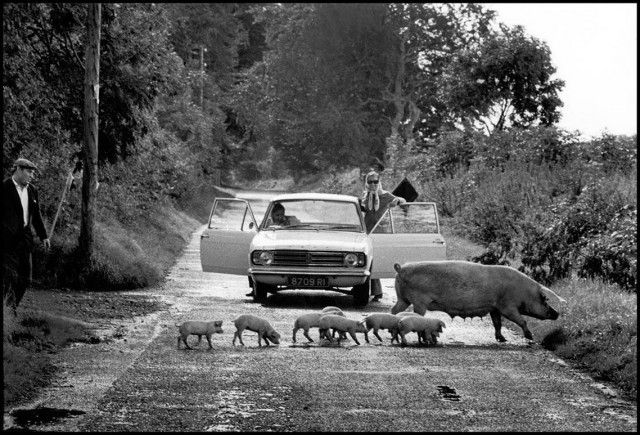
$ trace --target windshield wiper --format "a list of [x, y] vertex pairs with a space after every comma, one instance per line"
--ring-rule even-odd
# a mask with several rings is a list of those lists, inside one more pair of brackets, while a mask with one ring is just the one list
[[316, 224], [293, 224], [295, 225], [284, 226], [280, 228], [284, 228], [287, 229], [308, 228], [313, 228], [317, 229], [318, 228], [314, 225]]
[[330, 230], [347, 230], [358, 231], [360, 228], [358, 226], [354, 225], [334, 225], [332, 226], [328, 226], [327, 229]]

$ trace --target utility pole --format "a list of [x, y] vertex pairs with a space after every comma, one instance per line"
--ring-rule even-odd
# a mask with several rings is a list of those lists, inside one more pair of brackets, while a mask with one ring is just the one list
[[81, 229], [79, 240], [79, 246], [84, 258], [88, 261], [92, 258], [94, 249], [94, 233], [96, 210], [96, 197], [98, 185], [97, 171], [98, 167], [98, 123], [99, 89], [101, 3], [88, 3], [87, 26], [87, 39], [85, 57], [85, 83], [83, 120], [84, 134], [84, 153], [83, 172]]

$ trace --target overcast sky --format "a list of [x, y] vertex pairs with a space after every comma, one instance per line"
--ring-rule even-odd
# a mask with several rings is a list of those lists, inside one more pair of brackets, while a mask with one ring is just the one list
[[562, 118], [557, 126], [570, 131], [578, 130], [586, 137], [598, 136], [605, 131], [614, 134], [632, 135], [637, 133], [637, 3], [483, 3], [484, 7], [498, 11], [498, 20], [510, 26], [521, 25], [525, 27], [526, 33], [547, 43], [551, 51], [552, 62], [557, 69], [554, 78], [565, 80], [565, 87], [559, 96], [565, 105], [561, 108]]

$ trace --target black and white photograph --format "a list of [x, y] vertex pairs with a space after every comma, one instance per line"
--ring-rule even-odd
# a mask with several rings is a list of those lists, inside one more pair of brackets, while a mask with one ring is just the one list
[[637, 3], [3, 3], [3, 184], [2, 199], [4, 432], [637, 432]]

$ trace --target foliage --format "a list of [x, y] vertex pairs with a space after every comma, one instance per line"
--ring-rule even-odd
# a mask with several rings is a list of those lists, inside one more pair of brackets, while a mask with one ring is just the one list
[[589, 185], [573, 203], [563, 202], [552, 208], [552, 218], [549, 225], [543, 229], [530, 225], [530, 230], [526, 233], [522, 251], [523, 270], [528, 272], [536, 279], [548, 283], [569, 276], [575, 268], [579, 276], [599, 277], [629, 289], [635, 288], [636, 280], [637, 250], [637, 239], [636, 204], [628, 201], [638, 201], [622, 194], [613, 183], [601, 182]]
[[182, 63], [173, 51], [169, 42], [169, 22], [163, 9], [152, 4], [131, 4], [124, 3], [114, 5], [114, 19], [112, 24], [106, 27], [102, 38], [100, 75], [101, 87], [99, 154], [101, 158], [114, 162], [120, 157], [125, 158], [136, 153], [132, 148], [150, 129], [149, 118], [145, 112], [153, 108], [156, 99], [162, 95], [170, 94], [180, 87]]
[[[161, 162], [164, 174], [175, 180], [169, 187], [172, 191], [188, 188], [187, 180], [193, 177], [208, 177], [221, 165], [221, 152], [227, 141], [224, 131], [224, 115], [219, 111], [207, 115], [191, 101], [190, 91], [171, 97], [160, 99], [157, 109], [154, 113], [158, 124], [144, 143], [145, 147], [141, 157], [147, 156], [153, 161]], [[159, 174], [167, 183], [167, 177]]]
[[637, 136], [619, 136], [606, 133], [586, 143], [581, 143], [577, 153], [576, 159], [579, 159], [581, 163], [591, 167], [591, 171], [607, 175], [611, 175], [617, 173], [628, 175], [634, 174], [637, 168], [635, 162], [637, 162]]
[[[520, 269], [546, 285], [573, 274], [585, 277], [598, 277], [627, 289], [635, 289], [637, 268], [637, 205], [636, 166], [628, 164], [636, 155], [635, 138], [604, 136], [589, 142], [580, 142], [575, 135], [552, 128], [539, 127], [525, 130], [516, 129], [495, 133], [489, 138], [478, 135], [447, 133], [432, 141], [433, 151], [421, 160], [423, 168], [414, 172], [425, 195], [438, 203], [441, 214], [455, 219], [459, 233], [485, 245], [485, 252], [474, 257], [474, 261], [493, 264], [509, 264], [515, 261], [520, 263]], [[403, 162], [412, 169], [411, 158]]]
[[[46, 15], [46, 6], [42, 4], [27, 4], [5, 3], [3, 7], [3, 171], [5, 175], [15, 159], [19, 157], [26, 157], [40, 164], [41, 169], [49, 166], [41, 160], [50, 154], [67, 155], [74, 150], [69, 145], [69, 133], [65, 131], [62, 125], [61, 112], [66, 102], [48, 80], [49, 72], [42, 68], [41, 53], [33, 48], [30, 37], [34, 30], [30, 28], [30, 22], [40, 20], [42, 15]], [[58, 43], [57, 39], [51, 43]]]
[[[267, 43], [272, 49], [265, 58], [262, 76], [250, 76], [254, 83], [262, 81], [260, 99], [263, 104], [261, 108], [272, 142], [292, 171], [316, 171], [325, 167], [362, 166], [374, 158], [384, 160], [388, 151], [384, 138], [397, 136], [411, 147], [415, 140], [434, 136], [444, 127], [453, 128], [457, 120], [456, 109], [442, 92], [441, 75], [465, 47], [474, 46], [487, 37], [494, 14], [475, 4], [453, 5], [405, 4], [279, 4], [262, 8], [257, 17], [267, 24]], [[548, 62], [548, 53], [541, 50], [535, 53]], [[466, 78], [450, 74], [452, 82]], [[520, 91], [522, 97], [533, 88]]]
[[578, 265], [578, 276], [591, 278], [600, 277], [606, 281], [615, 283], [626, 289], [635, 289], [637, 282], [637, 209], [631, 209], [630, 205], [625, 205], [615, 214], [612, 220], [607, 226], [607, 230], [588, 241], [582, 252], [582, 257]]
[[[357, 54], [360, 50], [352, 46], [362, 39], [362, 35], [356, 35], [354, 40], [343, 46], [349, 39], [348, 29], [364, 29], [370, 35], [375, 32], [372, 25], [374, 13], [367, 6], [309, 5], [295, 4], [282, 6], [277, 20], [270, 31], [278, 30], [277, 37], [273, 36], [271, 40], [274, 50], [266, 57], [264, 105], [262, 109], [271, 113], [265, 118], [270, 139], [289, 168], [295, 173], [301, 174], [307, 171], [317, 172], [333, 164], [343, 167], [347, 164], [369, 159], [367, 149], [376, 143], [379, 151], [383, 143], [377, 133], [379, 121], [361, 111], [362, 99], [366, 100], [367, 96], [359, 94], [358, 83], [365, 83], [359, 88], [365, 88], [367, 83], [357, 79], [362, 75], [352, 65], [344, 66], [345, 53]], [[358, 9], [365, 14], [354, 13], [353, 8]], [[334, 20], [336, 13], [341, 19]]]
[[461, 120], [469, 120], [476, 125], [483, 127], [490, 133], [512, 127], [528, 127], [536, 125], [551, 126], [561, 118], [557, 108], [563, 105], [557, 94], [564, 88], [564, 81], [550, 79], [556, 71], [551, 62], [551, 55], [548, 46], [536, 38], [526, 35], [522, 26], [511, 29], [501, 24], [500, 31], [482, 39], [480, 43], [462, 50], [449, 67], [443, 81], [443, 92], [451, 106], [456, 108], [457, 113]]
[[[40, 142], [38, 157], [43, 157], [51, 153], [62, 154], [71, 162], [80, 151], [83, 134], [83, 96], [84, 72], [83, 62], [86, 6], [82, 4], [25, 4], [3, 4], [4, 46], [4, 64], [9, 74], [5, 82], [5, 118], [10, 128], [5, 131], [5, 140], [10, 146], [4, 153], [10, 163], [16, 156], [32, 154]], [[100, 70], [99, 156], [101, 160], [113, 161], [133, 154], [136, 141], [148, 131], [144, 110], [150, 108], [157, 96], [170, 92], [176, 85], [181, 67], [167, 42], [168, 23], [161, 9], [149, 4], [124, 4], [103, 4]], [[33, 126], [24, 125], [19, 119], [30, 119]]]
[[[162, 4], [171, 23], [171, 30], [169, 39], [178, 55], [189, 69], [200, 69], [201, 54], [203, 56], [203, 69], [207, 75], [215, 72], [217, 85], [226, 88], [232, 86], [234, 78], [233, 74], [237, 69], [240, 61], [241, 47], [246, 50], [250, 48], [248, 39], [251, 28], [251, 18], [247, 11], [252, 4], [232, 3], [168, 3]], [[258, 39], [259, 46], [259, 36], [254, 34], [254, 40]], [[245, 64], [251, 64], [245, 60]], [[201, 53], [200, 48], [205, 50]]]

